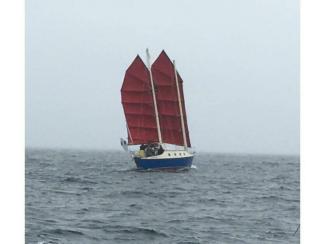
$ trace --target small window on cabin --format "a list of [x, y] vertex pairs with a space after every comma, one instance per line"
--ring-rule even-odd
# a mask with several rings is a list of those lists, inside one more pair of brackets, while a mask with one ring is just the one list
[[169, 154], [168, 152], [168, 156], [171, 156], [170, 152]]
[[174, 153], [175, 156], [178, 154]]

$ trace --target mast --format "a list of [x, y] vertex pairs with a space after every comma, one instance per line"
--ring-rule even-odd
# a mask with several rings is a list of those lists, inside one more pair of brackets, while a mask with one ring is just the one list
[[156, 97], [154, 86], [152, 74], [151, 70], [150, 57], [148, 47], [146, 50], [147, 60], [147, 64], [149, 72], [151, 85], [152, 92], [154, 105], [155, 116], [156, 120], [157, 128], [159, 143], [162, 144], [162, 139], [161, 134], [160, 123], [159, 119], [157, 106]]
[[173, 60], [174, 70], [176, 84], [177, 90], [178, 100], [180, 113], [181, 119], [182, 132], [183, 136], [184, 148], [186, 151], [187, 147], [187, 141], [186, 137], [184, 121], [183, 114], [181, 99], [180, 95], [178, 79], [177, 73], [175, 60]]

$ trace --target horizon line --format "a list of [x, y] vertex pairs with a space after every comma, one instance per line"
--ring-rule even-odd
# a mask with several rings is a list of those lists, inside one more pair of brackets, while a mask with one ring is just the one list
[[[69, 150], [90, 151], [119, 151], [124, 152], [124, 150], [123, 149], [113, 148], [85, 147], [69, 147], [49, 146], [25, 146], [25, 150], [33, 149], [40, 150]], [[245, 155], [264, 155], [285, 156], [296, 156], [300, 157], [300, 152], [298, 153], [291, 153], [271, 152], [245, 152], [225, 151], [215, 151], [203, 150], [199, 150], [195, 149], [196, 154], [202, 153], [207, 154], [224, 154]]]

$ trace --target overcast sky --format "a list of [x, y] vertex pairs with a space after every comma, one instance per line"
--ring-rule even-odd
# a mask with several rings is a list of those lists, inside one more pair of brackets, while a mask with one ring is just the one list
[[79, 0], [27, 0], [26, 9], [26, 146], [38, 147], [120, 149], [119, 138], [126, 137], [125, 120], [120, 100], [120, 91], [125, 71], [137, 54], [145, 58], [145, 48], [149, 48], [154, 59], [163, 48], [172, 59], [176, 59], [178, 70], [184, 81], [184, 88], [191, 141], [197, 151], [252, 153], [276, 153], [295, 154], [299, 153], [299, 13], [298, 0], [221, 0], [201, 1], [169, 0], [159, 1], [141, 0], [137, 1]]

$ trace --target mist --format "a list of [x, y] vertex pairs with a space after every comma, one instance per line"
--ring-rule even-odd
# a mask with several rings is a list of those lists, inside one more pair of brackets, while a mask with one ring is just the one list
[[237, 1], [233, 0], [203, 1], [118, 1], [96, 0], [43, 1], [29, 0], [26, 4], [26, 147], [98, 149], [120, 149], [119, 138], [127, 135], [120, 95], [120, 90], [126, 70], [138, 53], [145, 60], [145, 49], [148, 47], [154, 60], [163, 48], [171, 59], [176, 59], [178, 70], [183, 79], [189, 130], [192, 144], [198, 152], [211, 152], [299, 154], [299, 2], [294, 0]]

